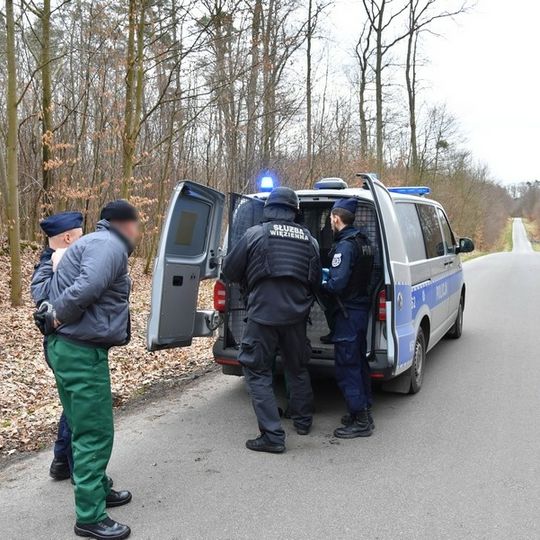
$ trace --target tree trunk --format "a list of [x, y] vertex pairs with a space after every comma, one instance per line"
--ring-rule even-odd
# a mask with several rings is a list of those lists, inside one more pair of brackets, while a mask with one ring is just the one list
[[308, 9], [307, 49], [306, 64], [306, 130], [307, 160], [308, 174], [307, 172], [308, 185], [311, 185], [313, 181], [313, 143], [312, 139], [313, 135], [312, 130], [312, 57], [311, 59], [312, 51], [312, 35], [313, 31], [312, 24], [312, 0], [309, 0]]
[[251, 62], [246, 101], [247, 116], [244, 173], [244, 183], [247, 184], [251, 180], [254, 173], [255, 147], [255, 141], [257, 121], [257, 92], [260, 69], [260, 59], [259, 55], [260, 41], [260, 31], [262, 12], [262, 0], [255, 0], [252, 22], [251, 45], [250, 57], [251, 55]]
[[123, 139], [123, 157], [121, 197], [128, 198], [132, 181], [133, 173], [133, 166], [135, 146], [135, 142], [132, 140], [135, 90], [135, 37], [137, 21], [137, 0], [129, 0], [127, 53], [125, 85], [126, 89], [125, 98]]
[[6, 0], [6, 46], [8, 78], [7, 101], [6, 105], [7, 113], [7, 140], [6, 157], [7, 195], [8, 236], [11, 264], [11, 302], [14, 307], [22, 304], [22, 290], [20, 240], [20, 229], [19, 210], [17, 141], [18, 129], [17, 104], [17, 74], [15, 40], [15, 29], [13, 0]]
[[50, 0], [44, 0], [41, 21], [42, 30], [41, 35], [41, 60], [42, 98], [42, 172], [43, 204], [50, 208], [52, 203], [50, 191], [53, 186], [53, 169], [50, 162], [53, 158], [53, 130], [52, 107], [52, 96], [51, 73], [50, 58], [51, 54], [50, 31], [51, 5]]
[[416, 79], [417, 43], [418, 35], [416, 29], [416, 19], [414, 9], [414, 1], [411, 0], [409, 30], [407, 41], [406, 67], [405, 72], [408, 102], [409, 116], [410, 142], [410, 168], [413, 174], [413, 181], [418, 181], [417, 177], [419, 172], [419, 162], [417, 138], [416, 103]]
[[379, 176], [382, 176], [384, 163], [384, 130], [383, 107], [383, 83], [382, 79], [383, 61], [383, 19], [384, 15], [385, 1], [382, 1], [380, 9], [377, 17], [376, 40], [376, 56], [375, 79], [376, 120], [376, 148], [377, 170]]

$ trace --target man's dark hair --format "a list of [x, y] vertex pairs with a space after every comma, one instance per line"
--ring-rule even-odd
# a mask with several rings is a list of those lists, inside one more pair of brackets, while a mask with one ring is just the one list
[[343, 223], [347, 226], [353, 225], [353, 224], [355, 220], [355, 215], [351, 212], [342, 208], [336, 208], [332, 209], [331, 213], [339, 217]]

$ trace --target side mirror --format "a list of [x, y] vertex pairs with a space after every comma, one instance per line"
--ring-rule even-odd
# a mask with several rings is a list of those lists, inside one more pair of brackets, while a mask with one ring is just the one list
[[464, 237], [459, 239], [459, 253], [469, 253], [475, 250], [474, 242], [469, 238]]

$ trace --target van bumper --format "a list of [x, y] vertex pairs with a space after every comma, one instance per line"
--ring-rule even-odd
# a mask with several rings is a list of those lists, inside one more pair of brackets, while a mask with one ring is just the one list
[[[214, 360], [218, 365], [222, 366], [222, 370], [225, 375], [243, 376], [242, 367], [238, 360], [238, 350], [234, 348], [224, 348], [222, 339], [214, 343], [213, 350]], [[373, 353], [370, 359], [371, 376], [374, 381], [383, 381], [392, 379], [394, 376], [392, 367], [387, 367], [387, 357], [384, 351]], [[310, 373], [316, 376], [335, 378], [334, 359], [314, 356], [310, 360], [308, 366]], [[278, 371], [281, 371], [281, 364], [279, 356], [276, 365]]]

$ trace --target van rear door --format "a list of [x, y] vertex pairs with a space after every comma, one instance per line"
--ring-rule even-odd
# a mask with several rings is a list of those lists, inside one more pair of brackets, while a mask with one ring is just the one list
[[[227, 238], [227, 248], [230, 248], [238, 242], [249, 228], [262, 222], [264, 205], [265, 201], [258, 197], [243, 195], [232, 193], [230, 196], [229, 219], [229, 226]], [[238, 347], [244, 329], [246, 316], [245, 307], [245, 302], [239, 284], [226, 283], [227, 291], [226, 297], [227, 301], [225, 313], [225, 347]]]
[[219, 266], [219, 246], [225, 199], [224, 194], [206, 186], [189, 181], [178, 182], [172, 194], [162, 230], [157, 256], [154, 267], [152, 285], [151, 308], [147, 332], [147, 347], [150, 351], [191, 345], [193, 337], [212, 335], [212, 311], [197, 311], [197, 304], [200, 280], [217, 277]]
[[384, 278], [386, 297], [386, 333], [388, 362], [396, 375], [411, 366], [416, 336], [412, 316], [412, 300], [410, 271], [407, 257], [392, 197], [383, 184], [372, 174], [360, 174], [359, 176], [364, 180], [372, 193], [376, 209], [381, 235], [384, 266]]

